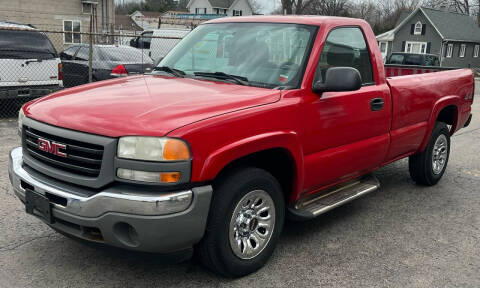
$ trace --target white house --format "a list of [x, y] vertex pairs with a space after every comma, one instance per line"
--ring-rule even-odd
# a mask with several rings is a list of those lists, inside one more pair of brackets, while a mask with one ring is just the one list
[[187, 9], [189, 9], [190, 14], [208, 14], [234, 16], [249, 16], [253, 14], [252, 8], [248, 0], [190, 0], [187, 5]]
[[376, 36], [382, 56], [384, 63], [386, 59], [391, 52], [393, 43], [395, 37], [394, 30], [391, 30], [384, 33], [377, 36]]

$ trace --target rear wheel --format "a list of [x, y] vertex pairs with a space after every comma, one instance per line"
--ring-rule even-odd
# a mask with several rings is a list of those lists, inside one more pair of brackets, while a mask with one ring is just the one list
[[282, 192], [278, 181], [270, 174], [264, 170], [251, 167], [246, 167], [227, 174], [214, 185], [214, 193], [205, 236], [196, 248], [196, 254], [201, 263], [209, 269], [228, 277], [240, 277], [251, 273], [262, 267], [272, 254], [281, 232], [284, 220], [285, 206]]
[[448, 163], [450, 148], [450, 133], [447, 124], [441, 122], [437, 122], [433, 130], [429, 141], [426, 148], [423, 152], [410, 156], [409, 161], [409, 169], [411, 177], [418, 184], [430, 186], [435, 185], [440, 180], [444, 173]]

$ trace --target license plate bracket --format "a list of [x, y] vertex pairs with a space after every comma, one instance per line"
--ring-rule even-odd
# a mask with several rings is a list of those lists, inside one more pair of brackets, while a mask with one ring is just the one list
[[52, 206], [48, 198], [40, 194], [26, 188], [25, 193], [25, 201], [26, 213], [37, 216], [45, 221], [50, 224], [54, 224], [54, 219], [52, 215]]

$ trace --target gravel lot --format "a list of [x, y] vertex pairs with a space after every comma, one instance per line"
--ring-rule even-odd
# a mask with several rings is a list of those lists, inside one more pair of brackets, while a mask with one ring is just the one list
[[328, 213], [312, 221], [303, 223], [287, 223], [276, 251], [267, 265], [257, 273], [241, 279], [233, 280], [221, 278], [207, 271], [191, 261], [175, 263], [170, 259], [156, 255], [133, 253], [115, 249], [101, 249], [83, 245], [57, 234], [40, 221], [24, 213], [24, 207], [14, 195], [9, 183], [7, 169], [8, 151], [19, 143], [16, 131], [16, 122], [12, 120], [0, 120], [0, 184], [0, 287], [180, 287], [195, 286], [234, 287], [303, 287], [307, 286], [350, 287], [480, 287], [480, 200], [478, 196], [480, 181], [480, 82], [477, 82], [477, 97], [474, 107], [474, 117], [470, 127], [462, 130], [452, 138], [452, 148], [449, 165], [444, 178], [436, 187], [417, 187], [409, 178], [407, 161], [403, 160], [383, 168], [376, 173], [382, 185], [381, 189], [362, 198]]

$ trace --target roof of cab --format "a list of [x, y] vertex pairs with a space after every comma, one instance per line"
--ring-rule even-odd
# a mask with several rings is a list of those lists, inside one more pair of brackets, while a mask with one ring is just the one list
[[26, 24], [24, 24], [13, 22], [8, 21], [0, 20], [0, 28], [4, 29], [13, 30], [36, 30], [33, 26]]
[[322, 24], [331, 24], [354, 25], [365, 24], [366, 22], [364, 20], [360, 19], [341, 17], [324, 16], [306, 15], [275, 15], [265, 16], [253, 16], [231, 17], [225, 17], [214, 19], [203, 23], [207, 24], [212, 23], [227, 23], [234, 22], [232, 23], [246, 22], [279, 23], [288, 23], [310, 25], [318, 26]]

